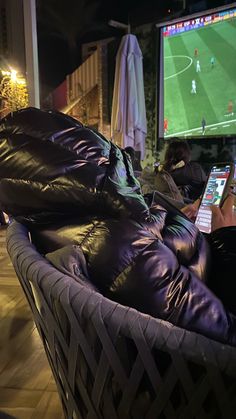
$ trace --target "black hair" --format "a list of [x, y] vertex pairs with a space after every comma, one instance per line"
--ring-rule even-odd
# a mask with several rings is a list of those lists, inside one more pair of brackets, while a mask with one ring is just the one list
[[125, 152], [127, 152], [131, 158], [132, 163], [133, 162], [135, 158], [135, 151], [133, 147], [129, 146], [128, 146], [124, 148]]
[[133, 170], [141, 171], [142, 169], [140, 161], [140, 152], [134, 150], [134, 148], [130, 146], [128, 146], [124, 148], [124, 151], [129, 154], [133, 166]]
[[181, 161], [182, 160], [186, 163], [190, 162], [191, 153], [190, 148], [186, 141], [185, 141], [176, 140], [171, 142], [168, 146], [165, 154], [165, 158], [163, 168], [167, 171], [169, 171], [173, 165], [175, 165]]

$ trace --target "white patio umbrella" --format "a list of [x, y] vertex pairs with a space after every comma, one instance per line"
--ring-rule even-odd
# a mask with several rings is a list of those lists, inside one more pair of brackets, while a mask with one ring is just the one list
[[112, 106], [111, 129], [112, 140], [122, 147], [131, 146], [136, 150], [141, 152], [141, 159], [143, 159], [145, 154], [145, 138], [147, 133], [146, 112], [144, 92], [143, 73], [143, 63], [142, 54], [136, 36], [129, 34], [122, 37], [121, 43], [116, 58], [115, 80], [114, 85]]

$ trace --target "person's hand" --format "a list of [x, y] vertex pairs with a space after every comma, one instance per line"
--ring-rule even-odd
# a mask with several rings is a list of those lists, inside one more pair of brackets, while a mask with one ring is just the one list
[[211, 224], [212, 228], [212, 232], [220, 228], [225, 227], [232, 226], [236, 226], [236, 214], [235, 214], [233, 209], [234, 201], [235, 197], [231, 194], [229, 194], [227, 198], [225, 200], [221, 208], [218, 207], [213, 205], [211, 206], [212, 216], [212, 220]]
[[181, 210], [190, 220], [195, 221], [195, 220], [198, 210], [200, 202], [200, 199], [197, 199], [194, 203], [186, 205], [186, 206], [181, 209]]

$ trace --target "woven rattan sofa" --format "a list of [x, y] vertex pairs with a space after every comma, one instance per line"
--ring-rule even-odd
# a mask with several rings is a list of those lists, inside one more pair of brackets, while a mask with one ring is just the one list
[[30, 241], [28, 230], [21, 224], [14, 222], [7, 229], [7, 248], [22, 287], [28, 300], [52, 370], [57, 384], [66, 418], [106, 418], [163, 419], [168, 418], [197, 419], [212, 418], [236, 419], [236, 348], [221, 344], [198, 334], [178, 328], [165, 321], [159, 320], [113, 302], [73, 278], [58, 271], [43, 257], [37, 251]]

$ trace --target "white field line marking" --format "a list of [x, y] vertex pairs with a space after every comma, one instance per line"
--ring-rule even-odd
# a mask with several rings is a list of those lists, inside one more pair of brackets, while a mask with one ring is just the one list
[[[196, 127], [198, 128], [195, 128], [185, 131], [175, 133], [171, 134], [170, 134], [164, 137], [166, 138], [179, 135], [184, 134], [186, 134], [194, 131], [201, 130], [203, 129], [200, 127]], [[206, 125], [206, 130], [207, 128], [216, 127], [222, 125], [226, 124], [225, 123], [225, 120], [224, 122], [217, 123], [209, 125]], [[226, 122], [230, 123], [228, 124], [236, 122], [236, 119], [229, 121]]]
[[191, 57], [183, 55], [176, 55], [172, 56], [168, 56], [164, 57], [165, 59], [176, 58], [187, 58], [190, 62], [185, 68], [176, 73], [166, 77], [164, 77], [164, 80], [167, 80], [176, 76], [184, 72], [192, 65], [193, 61], [193, 59]]

